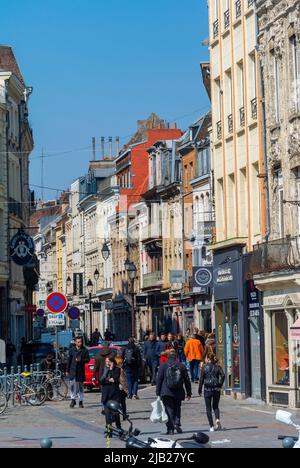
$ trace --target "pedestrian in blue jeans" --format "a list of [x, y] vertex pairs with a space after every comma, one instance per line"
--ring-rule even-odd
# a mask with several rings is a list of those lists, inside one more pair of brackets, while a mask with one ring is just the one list
[[131, 337], [128, 344], [127, 348], [123, 351], [123, 355], [122, 357], [126, 375], [128, 387], [128, 399], [133, 399], [131, 398], [139, 399], [138, 394], [138, 387], [139, 369], [141, 365], [142, 361], [140, 349], [135, 345], [135, 338]]

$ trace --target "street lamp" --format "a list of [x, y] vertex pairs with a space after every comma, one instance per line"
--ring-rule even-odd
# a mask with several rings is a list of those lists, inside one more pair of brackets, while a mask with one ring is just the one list
[[89, 302], [90, 320], [90, 329], [91, 343], [92, 341], [93, 326], [92, 313], [92, 297], [93, 287], [93, 283], [90, 278], [87, 284], [87, 290], [89, 294]]
[[72, 281], [70, 277], [69, 275], [66, 281], [67, 292], [68, 291], [69, 291], [70, 286], [71, 288]]
[[106, 241], [104, 243], [101, 251], [102, 255], [104, 261], [106, 262], [110, 256], [110, 250], [108, 245]]
[[135, 331], [135, 302], [134, 283], [137, 276], [137, 269], [134, 263], [129, 261], [129, 259], [127, 259], [125, 263], [125, 268], [127, 272], [129, 278], [131, 282], [132, 290], [131, 292], [132, 296], [132, 335], [134, 338], [136, 334]]
[[94, 278], [96, 282], [97, 283], [100, 277], [100, 274], [97, 268], [94, 273]]

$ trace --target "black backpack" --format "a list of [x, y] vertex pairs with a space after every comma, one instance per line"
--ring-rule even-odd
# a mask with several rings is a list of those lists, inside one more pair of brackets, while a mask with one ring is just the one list
[[183, 384], [183, 378], [181, 370], [178, 365], [175, 364], [170, 367], [168, 367], [166, 374], [166, 379], [167, 387], [172, 390], [178, 390], [182, 388]]
[[125, 365], [129, 366], [133, 366], [136, 362], [135, 351], [133, 348], [128, 348], [125, 350], [124, 359]]

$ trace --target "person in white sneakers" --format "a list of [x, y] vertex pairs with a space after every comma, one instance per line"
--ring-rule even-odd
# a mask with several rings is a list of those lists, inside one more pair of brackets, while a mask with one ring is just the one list
[[[205, 363], [201, 370], [200, 380], [199, 387], [199, 395], [202, 396], [204, 386], [204, 396], [206, 408], [207, 416], [210, 427], [210, 432], [214, 432], [216, 430], [221, 430], [222, 428], [220, 420], [220, 414], [219, 405], [221, 396], [221, 392], [225, 379], [225, 375], [223, 370], [219, 364], [215, 354], [209, 353], [206, 358]], [[215, 415], [216, 420], [216, 424], [214, 426], [213, 415], [213, 410]]]

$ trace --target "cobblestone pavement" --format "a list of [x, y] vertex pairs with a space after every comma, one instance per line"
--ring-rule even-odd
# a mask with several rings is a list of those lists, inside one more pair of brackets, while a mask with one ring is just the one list
[[[40, 408], [22, 407], [10, 408], [6, 414], [0, 418], [0, 448], [20, 448], [39, 447], [41, 438], [50, 437], [55, 448], [106, 448], [106, 440], [103, 435], [104, 418], [100, 413], [99, 399], [100, 395], [96, 393], [88, 393], [86, 396], [85, 409], [69, 410], [69, 402], [49, 403]], [[280, 448], [282, 443], [277, 440], [279, 434], [297, 435], [290, 428], [275, 421], [276, 409], [250, 401], [234, 401], [230, 398], [224, 396], [221, 406], [224, 431], [211, 435], [211, 441], [214, 448]], [[135, 426], [142, 430], [143, 438], [160, 436], [166, 430], [164, 425], [151, 423], [149, 419], [151, 410], [151, 403], [155, 398], [155, 393], [153, 387], [143, 387], [140, 392], [140, 401], [129, 401], [128, 408]], [[203, 399], [194, 396], [191, 401], [183, 403], [182, 420], [184, 433], [188, 436], [197, 431], [207, 431], [208, 429]], [[125, 447], [123, 443], [118, 440], [112, 439], [111, 448]], [[300, 422], [300, 412], [296, 414], [296, 419]], [[197, 394], [196, 386], [193, 393]]]

